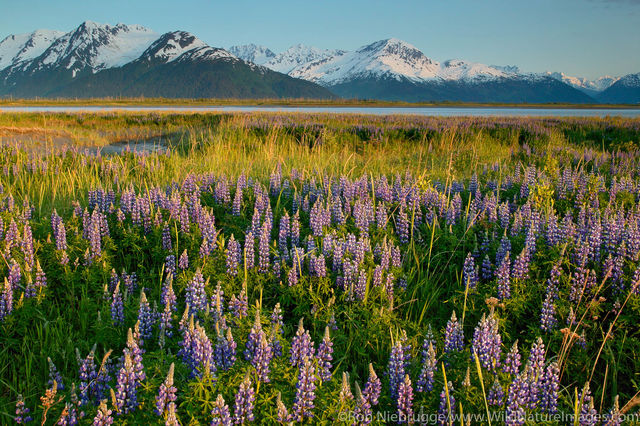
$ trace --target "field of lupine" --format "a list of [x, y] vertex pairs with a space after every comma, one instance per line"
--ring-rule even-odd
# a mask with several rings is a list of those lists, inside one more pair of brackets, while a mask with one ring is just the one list
[[[74, 145], [6, 143], [0, 149], [0, 402], [0, 423], [83, 424], [366, 424], [370, 423], [487, 424], [561, 423], [613, 425], [636, 421], [640, 400], [640, 120], [592, 119], [431, 118], [261, 114], [190, 115], [113, 113], [64, 115], [0, 115], [0, 129], [57, 132], [68, 136]], [[152, 152], [129, 150], [108, 157], [85, 146], [152, 136], [164, 144]]]

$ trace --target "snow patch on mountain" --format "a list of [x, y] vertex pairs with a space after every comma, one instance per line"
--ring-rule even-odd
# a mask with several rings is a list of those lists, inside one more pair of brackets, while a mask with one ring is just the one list
[[321, 49], [300, 44], [296, 44], [263, 64], [265, 66], [275, 71], [291, 75], [291, 72], [298, 67], [317, 61], [322, 61], [346, 53], [340, 50], [333, 50]]
[[600, 92], [608, 88], [621, 78], [604, 75], [595, 80], [590, 80], [586, 78], [570, 76], [561, 72], [547, 72], [544, 74], [570, 85], [578, 89], [596, 92]]
[[90, 21], [86, 21], [72, 32], [67, 33], [55, 40], [35, 62], [38, 68], [46, 66], [61, 66], [67, 69], [71, 69], [74, 73], [88, 67], [94, 73], [103, 69], [121, 66], [134, 60], [158, 37], [157, 33], [138, 25], [129, 26], [124, 24], [118, 24], [114, 26], [98, 24]]
[[618, 79], [617, 83], [621, 86], [631, 88], [640, 88], [640, 73], [635, 73], [637, 74], [629, 74], [624, 76], [619, 79]]
[[263, 65], [272, 59], [276, 57], [276, 54], [267, 47], [254, 44], [249, 44], [245, 45], [240, 45], [232, 46], [229, 50], [230, 53], [239, 58], [245, 61], [260, 65]]
[[224, 49], [211, 47], [191, 33], [184, 31], [175, 31], [164, 34], [157, 40], [141, 55], [148, 60], [158, 60], [162, 62], [167, 63], [179, 60], [214, 60], [222, 58], [237, 59], [236, 57]]
[[8, 36], [0, 42], [0, 70], [16, 64], [23, 61], [27, 61], [35, 58], [39, 56], [58, 38], [65, 34], [64, 32], [52, 30], [37, 30], [31, 33]]

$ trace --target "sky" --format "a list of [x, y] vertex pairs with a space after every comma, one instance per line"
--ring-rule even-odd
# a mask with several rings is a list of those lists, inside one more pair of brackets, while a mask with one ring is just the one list
[[560, 71], [570, 75], [593, 79], [603, 75], [617, 76], [640, 72], [640, 0], [399, 0], [391, 1], [369, 0], [178, 0], [0, 0], [0, 39], [8, 35], [28, 32], [42, 28], [70, 31], [86, 20], [111, 24], [122, 23], [143, 25], [159, 33], [175, 30], [185, 30], [191, 32], [212, 46], [228, 48], [233, 45], [252, 43], [266, 46], [277, 53], [294, 44], [301, 43], [322, 48], [351, 50], [378, 40], [394, 37], [411, 43], [437, 62], [456, 58], [493, 65], [516, 65], [527, 72]]

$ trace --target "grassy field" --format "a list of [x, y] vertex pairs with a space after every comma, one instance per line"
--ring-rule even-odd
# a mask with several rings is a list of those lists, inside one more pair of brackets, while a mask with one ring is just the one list
[[[96, 114], [0, 114], [0, 273], [4, 279], [0, 293], [0, 424], [31, 417], [42, 424], [104, 424], [109, 417], [117, 424], [302, 423], [322, 424], [437, 423], [548, 424], [636, 421], [640, 400], [640, 204], [640, 119], [452, 118], [318, 114], [148, 114], [115, 112]], [[116, 155], [103, 154], [116, 145]]]

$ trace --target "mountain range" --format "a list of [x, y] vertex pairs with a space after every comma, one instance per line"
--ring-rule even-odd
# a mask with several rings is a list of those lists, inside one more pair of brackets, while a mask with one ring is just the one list
[[454, 58], [440, 62], [428, 57], [415, 46], [394, 38], [377, 41], [352, 51], [322, 49], [298, 44], [280, 53], [256, 44], [233, 46], [228, 49], [210, 46], [191, 33], [178, 31], [160, 34], [139, 25], [103, 25], [87, 21], [68, 33], [48, 30], [38, 30], [28, 34], [10, 35], [0, 42], [0, 96], [27, 97], [80, 97], [133, 96], [195, 98], [351, 98], [411, 101], [525, 102], [534, 103], [558, 102], [567, 103], [640, 103], [640, 73], [617, 77], [606, 76], [593, 80], [569, 76], [561, 72], [527, 73], [514, 66], [487, 65]]

